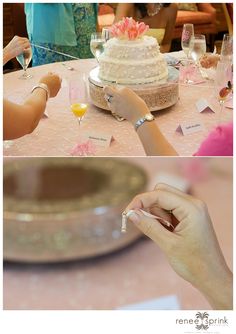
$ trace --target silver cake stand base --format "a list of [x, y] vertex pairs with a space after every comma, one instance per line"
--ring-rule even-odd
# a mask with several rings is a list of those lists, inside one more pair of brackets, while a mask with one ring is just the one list
[[[130, 88], [140, 97], [144, 100], [151, 111], [155, 111], [162, 110], [169, 107], [173, 105], [178, 101], [179, 93], [179, 86], [178, 84], [179, 74], [178, 70], [173, 67], [168, 67], [168, 78], [164, 81], [160, 81], [148, 84], [128, 85], [125, 86]], [[88, 77], [90, 96], [92, 101], [94, 105], [102, 109], [110, 111], [110, 110], [104, 97], [103, 87], [107, 85], [116, 86], [116, 83], [102, 80], [98, 77], [99, 71], [99, 66], [90, 71], [89, 78]]]

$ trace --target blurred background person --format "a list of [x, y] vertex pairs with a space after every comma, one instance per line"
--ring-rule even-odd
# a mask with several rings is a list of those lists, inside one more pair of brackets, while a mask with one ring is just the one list
[[149, 31], [148, 29], [147, 35], [155, 37], [159, 43], [161, 52], [169, 52], [171, 47], [172, 35], [175, 25], [176, 18], [178, 9], [177, 4], [173, 3], [172, 4], [168, 3], [121, 3], [117, 5], [116, 11], [115, 22], [121, 21], [123, 17], [133, 17], [135, 21], [143, 22], [149, 26]]
[[96, 31], [97, 25], [97, 9], [98, 5], [94, 3], [26, 3], [25, 8], [27, 30], [30, 42], [32, 43], [52, 50], [52, 52], [32, 45], [33, 58], [33, 66], [60, 61], [65, 61], [70, 60], [70, 58], [53, 52], [53, 50], [79, 58], [91, 58], [93, 56], [90, 50], [90, 42], [91, 34]]

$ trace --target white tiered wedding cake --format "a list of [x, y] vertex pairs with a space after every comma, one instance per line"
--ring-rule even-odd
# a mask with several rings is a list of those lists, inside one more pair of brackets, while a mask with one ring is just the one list
[[111, 32], [114, 37], [109, 40], [105, 45], [103, 54], [99, 58], [99, 79], [119, 84], [144, 84], [156, 82], [168, 78], [168, 71], [166, 62], [159, 49], [160, 49], [156, 39], [148, 36], [143, 36], [149, 27], [142, 23], [135, 22], [132, 18], [126, 18], [111, 27]]

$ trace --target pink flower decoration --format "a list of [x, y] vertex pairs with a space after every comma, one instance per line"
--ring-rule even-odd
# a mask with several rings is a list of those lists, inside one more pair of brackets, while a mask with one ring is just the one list
[[94, 143], [90, 140], [87, 141], [82, 143], [78, 143], [72, 150], [71, 155], [74, 156], [91, 156], [95, 155], [96, 149], [96, 145], [95, 147]]
[[136, 22], [133, 18], [125, 17], [127, 18], [123, 18], [123, 20], [113, 25], [110, 29], [111, 34], [115, 37], [119, 39], [125, 39], [134, 40], [138, 38], [141, 38], [149, 28], [149, 26], [144, 24], [143, 22]]

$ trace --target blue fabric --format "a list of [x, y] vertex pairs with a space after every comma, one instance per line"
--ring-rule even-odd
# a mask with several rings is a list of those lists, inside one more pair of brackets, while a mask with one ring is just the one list
[[[93, 56], [90, 50], [90, 42], [91, 34], [96, 31], [97, 19], [97, 4], [89, 3], [57, 4], [40, 4], [26, 3], [25, 7], [28, 35], [31, 42], [44, 47], [80, 58], [91, 58]], [[60, 61], [72, 60], [71, 58], [60, 55], [54, 52], [48, 51], [32, 46], [33, 58], [33, 66], [45, 64]]]
[[72, 4], [48, 4], [42, 3], [25, 3], [25, 9], [27, 28], [28, 35], [30, 40], [33, 39], [35, 43], [52, 43], [58, 45], [74, 46], [77, 45], [73, 12]]

